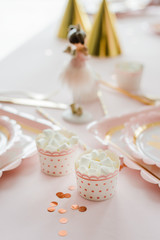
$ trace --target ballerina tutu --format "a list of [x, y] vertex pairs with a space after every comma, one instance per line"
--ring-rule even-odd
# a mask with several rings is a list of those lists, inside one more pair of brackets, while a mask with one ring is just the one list
[[62, 81], [71, 89], [73, 96], [73, 98], [74, 102], [79, 103], [92, 101], [96, 99], [97, 98], [98, 80], [96, 75], [93, 71], [89, 64], [85, 61], [88, 59], [88, 56], [85, 56], [83, 52], [77, 51], [76, 50], [76, 55], [72, 57], [72, 59], [66, 64], [60, 77], [61, 77]]

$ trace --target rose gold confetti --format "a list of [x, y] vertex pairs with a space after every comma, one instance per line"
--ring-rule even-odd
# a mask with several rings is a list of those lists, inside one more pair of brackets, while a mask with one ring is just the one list
[[59, 192], [55, 194], [57, 195], [56, 196], [60, 198], [64, 198], [65, 197], [63, 192]]
[[68, 222], [68, 219], [66, 218], [63, 218], [59, 219], [59, 222], [63, 224], [64, 224]]
[[65, 198], [70, 198], [71, 196], [71, 194], [69, 193], [67, 193], [65, 194], [64, 195]]
[[61, 214], [67, 213], [66, 212], [66, 210], [64, 209], [60, 209], [57, 211]]
[[68, 190], [72, 191], [76, 189], [76, 187], [74, 186], [70, 186], [69, 185]]
[[56, 202], [52, 201], [50, 204], [51, 206], [55, 207], [59, 204]]
[[54, 212], [55, 210], [56, 209], [52, 206], [50, 208], [49, 206], [47, 210], [49, 211], [47, 212]]
[[62, 230], [57, 233], [61, 236], [66, 236], [67, 235], [67, 231], [63, 230]]
[[81, 212], [85, 212], [87, 209], [87, 207], [83, 206], [81, 206], [81, 208], [80, 206], [78, 210]]
[[76, 210], [79, 209], [79, 205], [75, 204], [74, 203], [71, 207], [72, 210]]

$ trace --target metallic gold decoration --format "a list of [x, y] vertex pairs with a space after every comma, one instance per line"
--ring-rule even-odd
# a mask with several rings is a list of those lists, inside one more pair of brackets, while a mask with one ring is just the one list
[[72, 114], [79, 116], [81, 116], [83, 113], [83, 111], [81, 107], [80, 106], [78, 107], [77, 108], [75, 103], [74, 103], [70, 105], [72, 112]]
[[147, 143], [147, 144], [151, 146], [156, 149], [160, 150], [160, 136], [155, 135], [151, 135], [153, 136], [150, 138], [154, 140]]
[[[99, 78], [99, 82], [103, 85], [110, 88], [115, 90], [130, 98], [138, 101], [146, 105], [155, 105], [156, 101], [156, 100], [151, 99], [142, 95], [143, 96], [139, 95], [136, 95], [129, 92], [121, 88], [113, 86], [113, 85], [108, 82], [101, 79], [100, 80]], [[98, 77], [100, 78], [100, 76]]]
[[56, 196], [59, 198], [65, 198], [64, 193], [63, 192], [59, 192], [55, 194], [57, 195]]
[[72, 185], [68, 187], [68, 190], [72, 191], [76, 189], [76, 186], [72, 186]]
[[61, 214], [63, 214], [67, 212], [67, 211], [68, 210], [62, 208], [57, 211]]
[[160, 142], [155, 142], [151, 141], [151, 142], [146, 143], [154, 148], [158, 149], [159, 151], [160, 149]]
[[66, 218], [63, 218], [59, 219], [59, 222], [63, 224], [64, 224], [68, 222], [68, 219]]
[[[130, 160], [135, 163], [139, 166], [144, 170], [148, 172], [153, 176], [159, 180], [160, 180], [159, 172], [156, 171], [152, 166], [144, 164], [141, 160], [141, 162], [136, 161], [136, 159], [135, 159], [129, 154], [124, 150], [116, 144], [114, 142], [110, 141], [110, 145], [113, 147], [123, 155], [121, 156], [124, 156], [128, 158]], [[105, 138], [104, 140], [106, 140]]]
[[1, 132], [7, 137], [8, 141], [10, 137], [10, 134], [8, 130], [8, 129], [3, 126], [0, 126], [0, 132]]
[[74, 203], [71, 207], [72, 210], [78, 210], [79, 209], [79, 205], [75, 204]]
[[80, 24], [83, 30], [88, 34], [91, 28], [91, 24], [89, 19], [87, 15], [84, 11], [82, 6], [79, 4], [78, 0], [68, 0], [68, 3], [62, 20], [58, 34], [58, 37], [66, 39], [68, 34], [68, 28], [71, 24], [72, 25]]
[[87, 207], [83, 206], [81, 206], [81, 208], [80, 206], [78, 210], [81, 212], [83, 212], [87, 211]]
[[152, 138], [156, 140], [160, 141], [160, 136], [154, 135], [152, 135]]
[[59, 231], [58, 235], [59, 233], [59, 235], [64, 237], [65, 236], [67, 235], [67, 231], [66, 230], [63, 230]]
[[137, 139], [142, 132], [152, 127], [159, 126], [160, 126], [160, 122], [154, 122], [156, 123], [152, 123], [146, 124], [137, 128], [134, 133], [133, 139], [135, 144], [136, 144]]
[[103, 0], [101, 4], [98, 12], [95, 18], [91, 32], [89, 36], [88, 43], [87, 42], [88, 49], [90, 54], [94, 56], [99, 56], [106, 57], [104, 56], [112, 57], [116, 56], [120, 54], [121, 54], [121, 50], [118, 38], [116, 32], [114, 24], [115, 20], [115, 16], [111, 13], [110, 12], [106, 0]]
[[69, 193], [67, 193], [65, 194], [64, 195], [65, 198], [70, 198], [71, 196], [71, 194]]
[[53, 201], [49, 204], [53, 207], [55, 207], [59, 204], [57, 202]]
[[22, 122], [17, 122], [24, 130], [35, 133], [36, 134], [38, 134], [42, 132], [40, 129], [33, 127], [31, 127], [25, 124], [20, 123]]
[[56, 209], [52, 206], [50, 208], [49, 206], [47, 210], [49, 211], [47, 212], [54, 212], [55, 210]]
[[60, 128], [65, 130], [64, 126], [61, 125], [58, 121], [48, 114], [45, 110], [41, 108], [37, 108], [36, 110], [44, 117], [48, 120], [52, 122], [54, 124], [60, 127]]
[[101, 106], [105, 116], [109, 115], [108, 114], [108, 111], [106, 106], [103, 100], [102, 93], [100, 90], [98, 90], [97, 95], [99, 99]]
[[106, 133], [105, 138], [105, 140], [108, 141], [111, 139], [112, 135], [118, 131], [122, 130], [124, 127], [124, 125], [121, 125], [113, 127]]

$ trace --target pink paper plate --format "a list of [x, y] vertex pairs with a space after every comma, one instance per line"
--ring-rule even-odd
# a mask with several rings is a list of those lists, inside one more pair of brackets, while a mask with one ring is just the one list
[[140, 159], [144, 161], [144, 163], [151, 165], [155, 165], [160, 168], [160, 113], [156, 111], [152, 111], [148, 113], [139, 114], [139, 115], [135, 117], [132, 117], [126, 124], [125, 122], [125, 127], [123, 131], [124, 135], [124, 139], [127, 145], [129, 153], [136, 159]]
[[51, 128], [58, 129], [53, 124], [46, 120], [36, 118], [30, 114], [20, 112], [13, 108], [5, 106], [0, 105], [0, 116], [1, 114], [0, 121], [0, 177], [2, 176], [3, 172], [11, 170], [17, 168], [21, 164], [22, 160], [37, 154], [37, 150], [35, 142], [35, 136], [42, 131], [47, 128]]
[[88, 127], [88, 130], [92, 133], [102, 146], [101, 147], [107, 143], [109, 149], [116, 151], [122, 158], [126, 166], [132, 169], [140, 171], [139, 172], [143, 179], [153, 184], [157, 184], [160, 188], [160, 171], [159, 164], [152, 161], [152, 165], [147, 164], [149, 163], [144, 163], [141, 159], [132, 157], [129, 150], [127, 145], [124, 140], [124, 135], [123, 131], [125, 123], [129, 121], [130, 118], [136, 118], [141, 114], [146, 114], [154, 111], [159, 112], [160, 112], [160, 106], [153, 106], [145, 108], [144, 108], [140, 111], [127, 114], [115, 117], [108, 118], [104, 118], [99, 121], [91, 123]]

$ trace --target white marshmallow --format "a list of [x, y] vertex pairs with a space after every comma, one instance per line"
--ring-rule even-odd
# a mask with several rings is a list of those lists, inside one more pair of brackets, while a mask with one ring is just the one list
[[113, 167], [113, 162], [108, 156], [107, 158], [103, 160], [99, 163], [102, 163], [100, 164], [106, 166]]
[[102, 175], [107, 175], [114, 172], [115, 170], [119, 168], [119, 163], [115, 161], [113, 161], [111, 157], [107, 156], [107, 154], [105, 151], [99, 150], [93, 150], [81, 156], [76, 162], [76, 168], [81, 169], [81, 167], [83, 167], [85, 168], [82, 168], [82, 172], [89, 176], [96, 176], [98, 177]]
[[71, 144], [72, 145], [79, 143], [78, 142], [78, 136], [72, 136], [69, 141]]
[[45, 138], [41, 138], [37, 140], [37, 146], [40, 148], [45, 148], [46, 144], [47, 144], [47, 140]]
[[114, 172], [115, 170], [113, 167], [101, 166], [101, 175], [107, 175]]
[[37, 139], [45, 138], [45, 135], [42, 133], [40, 133], [37, 137], [36, 139], [39, 140]]
[[90, 162], [90, 168], [92, 168], [97, 169], [100, 165], [100, 163], [98, 161], [92, 160]]
[[68, 140], [65, 136], [58, 132], [56, 132], [54, 136], [54, 137], [59, 143], [63, 143], [67, 141]]
[[88, 170], [89, 169], [84, 166], [80, 166], [78, 169], [79, 172], [83, 174], [87, 174]]
[[119, 166], [118, 162], [113, 161], [113, 164], [114, 168], [118, 168]]
[[97, 150], [93, 150], [91, 153], [92, 157], [92, 159], [98, 159], [99, 152]]
[[56, 146], [58, 146], [58, 142], [53, 138], [50, 139], [48, 144], [54, 146], [58, 147]]
[[55, 131], [52, 129], [47, 129], [43, 130], [43, 133], [39, 134], [36, 139], [37, 145], [37, 146], [42, 148], [45, 149], [48, 145], [48, 151], [51, 151], [53, 146], [54, 151], [67, 149], [71, 148], [74, 144], [77, 144], [78, 140], [78, 136], [75, 136], [68, 132], [59, 131]]
[[45, 129], [44, 131], [43, 129], [43, 133], [47, 138], [51, 138], [52, 137], [54, 133], [53, 129]]
[[79, 161], [79, 166], [84, 166], [88, 168], [89, 168], [90, 162], [91, 162], [90, 158], [88, 158], [85, 156], [81, 157], [81, 159]]
[[45, 151], [53, 152], [57, 150], [56, 149], [53, 145], [48, 145], [45, 147]]
[[70, 146], [66, 143], [64, 143], [59, 147], [59, 151], [60, 150], [68, 149], [69, 147]]
[[100, 152], [98, 156], [98, 157], [100, 161], [106, 158], [106, 156], [105, 152]]

